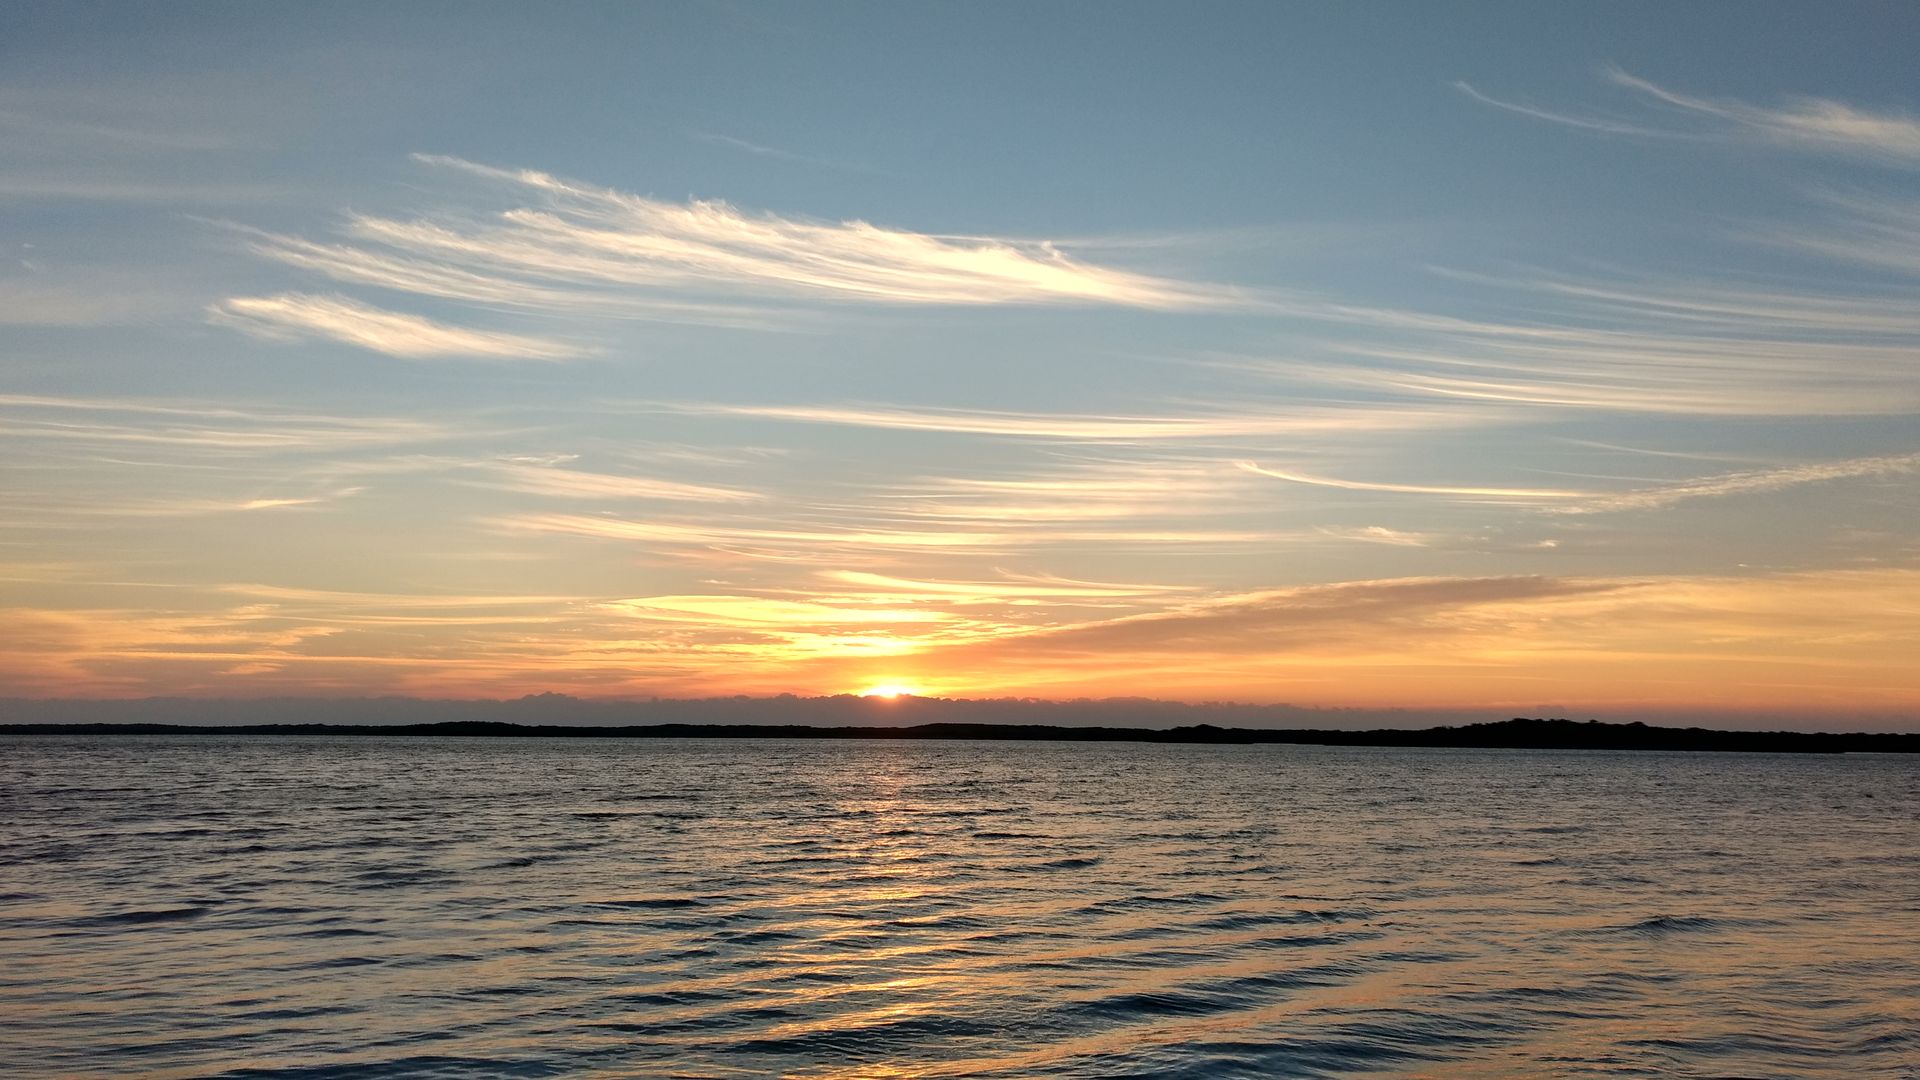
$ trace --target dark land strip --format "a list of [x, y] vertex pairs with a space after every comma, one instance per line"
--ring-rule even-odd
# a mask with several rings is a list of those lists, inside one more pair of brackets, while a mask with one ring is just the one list
[[1833, 754], [1854, 752], [1920, 753], [1920, 733], [1816, 733], [1785, 731], [1736, 731], [1545, 719], [1518, 718], [1499, 722], [1417, 729], [1338, 730], [1297, 728], [1237, 728], [1200, 724], [1161, 729], [1101, 726], [944, 722], [897, 726], [855, 725], [661, 723], [636, 725], [549, 725], [488, 721], [381, 724], [292, 723], [203, 725], [164, 723], [0, 723], [0, 735], [240, 735], [590, 738], [703, 738], [1056, 741], [1227, 744], [1296, 744], [1351, 746], [1585, 750], [1633, 750]]

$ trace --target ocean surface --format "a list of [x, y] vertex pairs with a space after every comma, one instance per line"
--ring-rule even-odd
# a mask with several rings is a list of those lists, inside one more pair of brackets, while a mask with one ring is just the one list
[[1083, 744], [116, 736], [0, 739], [0, 1072], [7, 1076], [444, 1077], [1920, 1077], [1920, 762], [1911, 758]]

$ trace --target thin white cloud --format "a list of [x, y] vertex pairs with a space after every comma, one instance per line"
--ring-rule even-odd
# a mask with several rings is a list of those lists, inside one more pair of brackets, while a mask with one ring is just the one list
[[359, 609], [405, 611], [479, 608], [483, 609], [565, 605], [586, 600], [585, 596], [563, 595], [544, 595], [398, 594], [300, 588], [253, 583], [238, 583], [218, 586], [217, 590], [306, 611], [321, 612]]
[[1611, 66], [1604, 72], [1607, 79], [1680, 120], [1684, 126], [1670, 127], [1607, 116], [1550, 110], [1489, 95], [1463, 80], [1453, 84], [1461, 93], [1482, 104], [1564, 126], [1610, 135], [1754, 143], [1808, 152], [1867, 158], [1891, 165], [1920, 166], [1920, 117], [1893, 110], [1877, 111], [1826, 98], [1793, 96], [1774, 106], [1757, 105], [1729, 98], [1708, 98], [1682, 93]]
[[248, 238], [248, 247], [254, 254], [344, 283], [367, 285], [402, 293], [459, 301], [501, 310], [540, 312], [603, 318], [666, 321], [706, 325], [789, 328], [808, 325], [809, 313], [738, 302], [652, 294], [603, 283], [537, 281], [529, 276], [463, 265], [367, 246], [319, 242], [223, 222], [212, 223]]
[[[1644, 332], [1704, 332], [1747, 337], [1770, 334], [1802, 340], [1843, 332], [1856, 340], [1920, 336], [1920, 316], [1903, 297], [1864, 291], [1846, 295], [1785, 286], [1761, 287], [1639, 276], [1635, 279], [1577, 279], [1538, 269], [1522, 276], [1482, 274], [1442, 268], [1430, 268], [1438, 276], [1502, 290], [1543, 295], [1564, 303], [1572, 314], [1627, 320]], [[1570, 327], [1473, 323], [1459, 329], [1544, 340], [1565, 339], [1580, 332]], [[1890, 228], [1886, 231], [1909, 241], [1920, 240], [1920, 234]], [[1867, 205], [1856, 205], [1861, 216], [1872, 212]], [[1909, 230], [1920, 222], [1920, 215], [1908, 220]]]
[[1892, 290], [1835, 293], [1830, 285], [1758, 287], [1682, 281], [1637, 285], [1612, 279], [1582, 280], [1543, 274], [1525, 280], [1454, 272], [1447, 276], [1488, 290], [1487, 299], [1524, 313], [1507, 319], [1465, 319], [1390, 308], [1336, 307], [1330, 317], [1356, 327], [1356, 332], [1318, 344], [1332, 359], [1296, 356], [1268, 361], [1222, 358], [1220, 365], [1261, 372], [1280, 380], [1492, 406], [1525, 406], [1718, 416], [1896, 415], [1920, 411], [1920, 385], [1913, 364], [1920, 326], [1909, 297]]
[[1464, 80], [1453, 82], [1454, 88], [1475, 101], [1503, 110], [1567, 126], [1608, 134], [1654, 137], [1674, 137], [1675, 133], [1602, 117], [1578, 116], [1553, 111], [1488, 95]]
[[928, 610], [903, 610], [880, 606], [868, 607], [745, 596], [705, 594], [654, 596], [608, 602], [607, 606], [637, 616], [693, 621], [713, 625], [748, 624], [885, 624], [938, 622], [948, 617], [942, 613]]
[[1272, 542], [1275, 535], [1268, 531], [1179, 528], [1058, 528], [1014, 521], [997, 522], [994, 528], [969, 529], [942, 522], [936, 528], [892, 527], [854, 521], [843, 527], [784, 527], [759, 523], [700, 520], [639, 520], [576, 514], [523, 514], [494, 519], [495, 527], [511, 532], [570, 535], [618, 541], [643, 541], [664, 547], [726, 548], [735, 545], [764, 545], [778, 552], [861, 551], [954, 551], [1027, 550], [1050, 544], [1137, 546], [1228, 545]]
[[1711, 453], [1689, 452], [1632, 446], [1595, 440], [1566, 437], [1557, 437], [1555, 441], [1569, 445], [1634, 455], [1702, 461], [1723, 462], [1742, 461], [1740, 457], [1723, 453]]
[[898, 601], [936, 599], [952, 604], [997, 603], [1042, 600], [1074, 602], [1138, 598], [1192, 591], [1189, 586], [1090, 582], [1062, 578], [1008, 575], [993, 581], [965, 581], [908, 579], [860, 571], [828, 570], [819, 575], [857, 593]]
[[1512, 576], [1491, 578], [1415, 578], [1363, 581], [1254, 591], [1205, 598], [1146, 613], [1059, 626], [1005, 642], [989, 641], [976, 648], [992, 655], [1026, 652], [1034, 656], [1134, 656], [1202, 653], [1256, 655], [1318, 648], [1335, 639], [1376, 636], [1392, 628], [1430, 621], [1445, 634], [1459, 634], [1468, 629], [1454, 614], [1463, 610], [1594, 595], [1624, 588], [1625, 582]]
[[240, 504], [235, 508], [245, 511], [292, 508], [317, 505], [331, 500], [331, 496], [316, 496], [295, 498], [260, 498], [252, 499]]
[[1056, 467], [1000, 477], [929, 477], [903, 486], [888, 498], [896, 513], [924, 520], [1058, 522], [1132, 519], [1174, 521], [1245, 511], [1246, 478], [1220, 461], [1205, 457], [1189, 460], [1145, 452], [1118, 459], [1084, 459]]
[[22, 135], [56, 139], [67, 142], [118, 144], [139, 148], [196, 151], [222, 150], [233, 144], [228, 136], [181, 130], [170, 130], [157, 126], [129, 126], [99, 123], [0, 108], [0, 128]]
[[1402, 547], [1427, 548], [1449, 538], [1434, 533], [1399, 530], [1377, 525], [1348, 529], [1321, 528], [1317, 530], [1324, 535], [1363, 542]]
[[788, 150], [721, 133], [711, 132], [695, 132], [692, 137], [700, 141], [740, 151], [757, 157], [859, 173], [873, 173], [875, 169], [862, 164]]
[[325, 338], [404, 359], [468, 358], [472, 359], [561, 361], [589, 355], [591, 350], [563, 341], [504, 332], [469, 329], [432, 321], [423, 317], [384, 310], [340, 296], [287, 293], [269, 297], [233, 297], [209, 308], [212, 320], [270, 340]]
[[1115, 415], [1040, 413], [988, 410], [890, 408], [862, 406], [757, 406], [689, 403], [655, 405], [659, 410], [685, 414], [725, 416], [882, 429], [1067, 441], [1129, 442], [1348, 432], [1394, 431], [1417, 427], [1466, 425], [1477, 419], [1466, 410], [1424, 410], [1413, 406], [1297, 405], [1270, 412], [1221, 410], [1183, 415]]
[[815, 159], [786, 150], [719, 133], [707, 132], [697, 132], [692, 136], [700, 141], [741, 151], [752, 155], [792, 161], [813, 162]]
[[1905, 415], [1920, 410], [1920, 384], [1911, 373], [1912, 352], [1901, 348], [1775, 341], [1726, 341], [1592, 331], [1585, 339], [1553, 343], [1437, 340], [1408, 346], [1357, 344], [1340, 347], [1350, 357], [1346, 363], [1288, 363], [1282, 372], [1286, 378], [1494, 405], [1704, 416], [1843, 416]]
[[[1920, 202], [1828, 194], [1822, 200], [1839, 212], [1836, 220], [1813, 226], [1779, 228], [1761, 233], [1761, 239], [1812, 252], [1831, 259], [1910, 276], [1920, 276]], [[1910, 313], [1913, 309], [1909, 294], [1903, 293], [1894, 300]]]
[[26, 506], [16, 502], [6, 508], [13, 512], [31, 511], [41, 522], [51, 523], [66, 518], [151, 518], [155, 519], [200, 517], [210, 515], [264, 511], [311, 509], [322, 507], [364, 492], [367, 488], [355, 486], [325, 491], [307, 496], [267, 496], [242, 499], [207, 497], [145, 497], [111, 500], [91, 496], [33, 503]]
[[762, 498], [759, 493], [742, 489], [689, 483], [656, 478], [589, 472], [541, 464], [511, 463], [498, 464], [492, 470], [498, 478], [490, 485], [508, 490], [557, 498], [600, 500], [637, 499], [725, 503], [748, 502]]
[[[1241, 462], [1240, 468], [1255, 474], [1307, 485], [1357, 491], [1462, 497], [1476, 501], [1541, 502], [1557, 514], [1590, 514], [1663, 508], [1685, 501], [1773, 491], [1836, 480], [1909, 474], [1920, 471], [1920, 454], [1906, 454], [1729, 473], [1612, 494], [1572, 489], [1546, 489], [1437, 485], [1342, 480]], [[1385, 543], [1420, 544], [1421, 536], [1377, 527], [1340, 534]]]
[[1801, 486], [1838, 480], [1911, 474], [1920, 470], [1920, 454], [1857, 458], [1840, 461], [1722, 474], [1674, 484], [1628, 492], [1561, 509], [1564, 513], [1595, 513], [1663, 508], [1683, 501], [1776, 491]]
[[1316, 476], [1299, 472], [1264, 467], [1252, 462], [1241, 462], [1238, 467], [1250, 473], [1300, 484], [1358, 491], [1456, 496], [1478, 499], [1535, 501], [1589, 498], [1593, 493], [1579, 490], [1465, 486], [1427, 485], [1343, 480]]
[[1052, 243], [916, 232], [858, 221], [816, 222], [766, 213], [748, 213], [722, 201], [670, 202], [569, 181], [539, 171], [499, 169], [445, 156], [415, 155], [419, 162], [485, 179], [531, 196], [529, 203], [489, 217], [448, 214], [427, 221], [354, 215], [347, 226], [355, 245], [328, 244], [260, 234], [260, 253], [347, 280], [381, 284], [434, 295], [517, 296], [522, 304], [609, 309], [636, 298], [666, 314], [668, 297], [701, 318], [742, 299], [897, 305], [1109, 305], [1165, 310], [1205, 310], [1244, 307], [1243, 298], [1230, 288], [1083, 263]]
[[1920, 164], [1920, 118], [1894, 111], [1876, 112], [1829, 99], [1805, 96], [1791, 98], [1779, 107], [1756, 106], [1730, 99], [1707, 99], [1679, 93], [1613, 67], [1606, 72], [1609, 80], [1683, 112], [1724, 122], [1733, 129], [1772, 143], [1802, 149], [1863, 155], [1901, 164]]
[[41, 441], [171, 447], [190, 451], [251, 456], [279, 452], [351, 451], [439, 441], [485, 433], [477, 427], [460, 428], [420, 418], [328, 416], [291, 412], [273, 408], [204, 403], [0, 394], [0, 438]]

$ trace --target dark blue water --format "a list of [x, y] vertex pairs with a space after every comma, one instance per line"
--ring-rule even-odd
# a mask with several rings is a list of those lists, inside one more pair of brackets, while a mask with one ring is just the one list
[[0, 1065], [7, 1076], [1348, 1077], [1920, 1077], [1920, 764], [1909, 759], [1071, 744], [71, 737], [0, 739]]

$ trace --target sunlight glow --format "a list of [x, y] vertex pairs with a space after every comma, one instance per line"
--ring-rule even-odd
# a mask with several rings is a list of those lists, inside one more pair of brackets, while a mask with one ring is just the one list
[[904, 696], [921, 696], [919, 688], [912, 684], [894, 682], [873, 685], [859, 691], [859, 696], [894, 699]]

